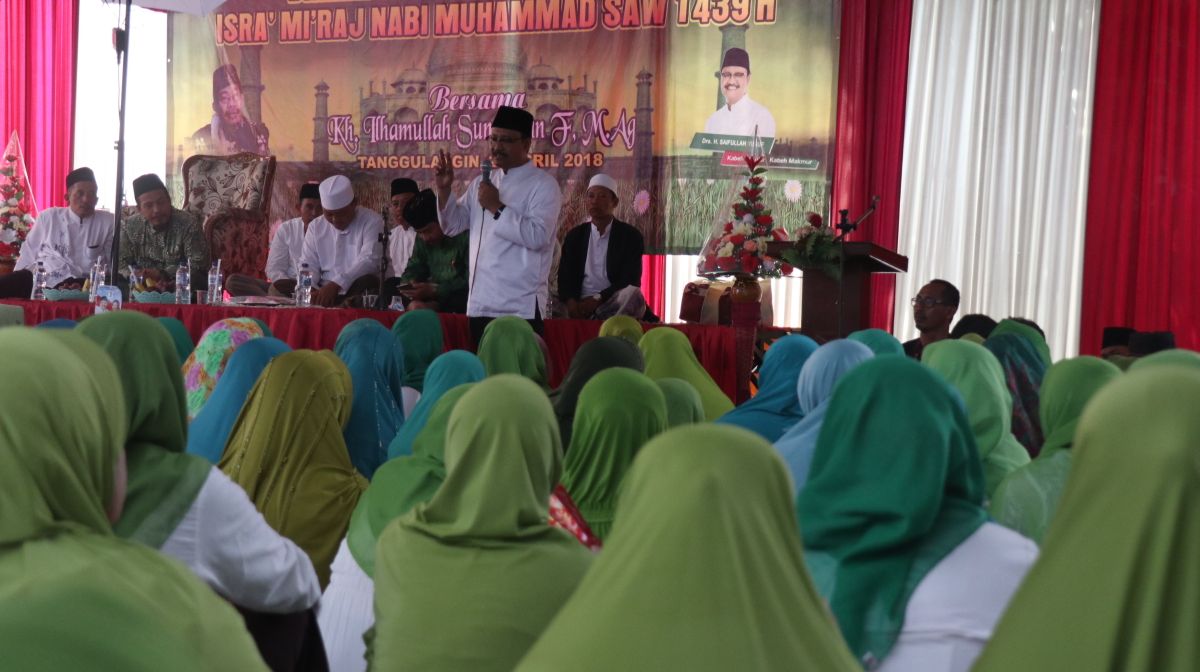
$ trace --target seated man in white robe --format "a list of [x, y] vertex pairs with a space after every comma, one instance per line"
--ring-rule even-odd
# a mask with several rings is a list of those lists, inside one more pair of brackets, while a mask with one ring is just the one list
[[391, 183], [391, 195], [389, 205], [390, 219], [387, 223], [389, 230], [388, 267], [387, 278], [397, 278], [403, 274], [412, 255], [417, 237], [417, 232], [404, 216], [404, 211], [407, 204], [419, 191], [417, 183], [410, 178], [396, 178]]
[[300, 264], [304, 238], [309, 225], [321, 212], [317, 183], [305, 183], [300, 189], [298, 201], [299, 216], [285, 221], [279, 225], [271, 239], [265, 271], [266, 281], [246, 275], [236, 274], [230, 275], [225, 287], [232, 296], [292, 296]]
[[48, 208], [40, 213], [23, 244], [13, 273], [0, 278], [0, 298], [30, 298], [33, 286], [33, 272], [40, 261], [47, 275], [46, 288], [81, 288], [98, 257], [110, 258], [115, 218], [111, 213], [97, 211], [97, 185], [91, 168], [81, 167], [69, 173], [66, 178], [66, 201], [69, 206]]
[[321, 182], [318, 190], [323, 214], [312, 221], [305, 235], [301, 260], [302, 267], [305, 263], [315, 278], [312, 304], [319, 306], [332, 306], [344, 303], [348, 299], [378, 287], [382, 246], [379, 239], [383, 226], [382, 217], [370, 209], [358, 205], [350, 180], [342, 175], [334, 175]]

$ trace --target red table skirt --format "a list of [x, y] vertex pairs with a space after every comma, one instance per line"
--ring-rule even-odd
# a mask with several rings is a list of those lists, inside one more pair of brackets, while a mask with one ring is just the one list
[[[214, 306], [129, 303], [123, 307], [158, 317], [173, 317], [182, 321], [195, 341], [214, 322], [227, 317], [254, 317], [266, 323], [276, 337], [286, 342], [294, 349], [332, 349], [339, 333], [346, 324], [361, 318], [376, 319], [389, 328], [397, 317], [397, 313], [374, 310], [276, 307]], [[727, 326], [681, 324], [667, 325], [686, 333], [700, 362], [732, 400], [737, 386], [734, 329]], [[601, 322], [590, 320], [547, 320], [545, 324], [546, 340], [550, 353], [550, 384], [557, 387], [565, 373], [574, 354], [583, 343], [597, 336]], [[23, 307], [25, 324], [32, 326], [56, 318], [79, 320], [94, 312], [91, 304], [80, 302], [55, 302], [4, 299], [0, 303]], [[470, 336], [467, 319], [464, 315], [440, 314], [446, 349], [470, 349]]]

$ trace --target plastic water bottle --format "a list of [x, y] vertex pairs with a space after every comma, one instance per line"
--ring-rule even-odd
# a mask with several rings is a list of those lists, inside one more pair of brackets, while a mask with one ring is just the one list
[[33, 276], [33, 284], [31, 294], [31, 300], [45, 300], [45, 292], [47, 284], [47, 274], [42, 261], [38, 261]]
[[220, 269], [220, 259], [213, 262], [208, 274], [208, 289], [209, 303], [213, 305], [218, 305], [222, 302], [223, 292], [223, 278]]
[[307, 307], [311, 306], [312, 292], [314, 281], [314, 275], [307, 263], [303, 263], [299, 272], [296, 290], [296, 305], [302, 307]]
[[107, 279], [107, 270], [103, 260], [102, 254], [96, 260], [92, 267], [89, 278], [89, 302], [94, 303], [97, 292], [99, 286], [106, 283]]
[[190, 271], [187, 259], [182, 259], [177, 269], [175, 283], [175, 304], [191, 304], [191, 296]]

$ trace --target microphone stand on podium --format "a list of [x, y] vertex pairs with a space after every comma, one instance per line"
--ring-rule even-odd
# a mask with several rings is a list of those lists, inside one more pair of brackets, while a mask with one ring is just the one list
[[364, 306], [364, 308], [372, 308], [378, 310], [383, 310], [384, 292], [384, 286], [390, 259], [390, 243], [391, 233], [388, 224], [388, 208], [385, 206], [381, 208], [381, 213], [383, 220], [383, 227], [381, 232], [377, 238], [382, 245], [382, 252], [380, 262], [380, 268], [378, 285], [378, 289], [374, 306]]
[[836, 227], [840, 232], [834, 241], [840, 245], [839, 258], [838, 299], [838, 336], [842, 338], [847, 336], [844, 326], [844, 302], [846, 251], [845, 247], [847, 235], [857, 229], [859, 225], [874, 213], [880, 200], [879, 196], [873, 195], [871, 199], [869, 208], [858, 218], [851, 223], [848, 209], [839, 210], [839, 222]]

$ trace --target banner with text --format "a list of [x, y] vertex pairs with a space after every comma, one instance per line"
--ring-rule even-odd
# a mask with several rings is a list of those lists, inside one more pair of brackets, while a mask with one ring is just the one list
[[602, 171], [617, 180], [621, 202], [616, 215], [645, 232], [648, 251], [697, 253], [716, 222], [724, 220], [742, 182], [741, 152], [766, 153], [768, 171], [764, 199], [789, 231], [802, 225], [805, 211], [827, 212], [834, 117], [837, 19], [833, 0], [229, 0], [207, 17], [172, 15], [170, 42], [170, 138], [167, 174], [177, 195], [182, 197], [182, 163], [189, 155], [250, 151], [278, 157], [272, 202], [272, 219], [294, 217], [299, 185], [338, 173], [349, 175], [363, 204], [379, 210], [388, 198], [390, 180], [404, 175], [430, 186], [437, 151], [449, 150], [460, 178], [472, 177], [487, 154], [490, 123], [498, 106], [523, 107], [535, 116], [531, 159], [557, 177], [565, 191], [560, 233], [587, 218], [582, 197], [591, 176]]

